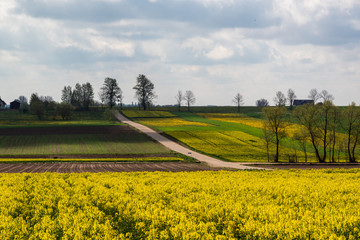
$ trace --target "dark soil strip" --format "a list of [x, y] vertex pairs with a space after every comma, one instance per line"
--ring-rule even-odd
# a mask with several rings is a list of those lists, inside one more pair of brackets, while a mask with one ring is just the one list
[[0, 173], [40, 173], [47, 172], [70, 173], [93, 172], [124, 172], [151, 171], [149, 172], [157, 171], [172, 172], [193, 171], [220, 170], [218, 169], [211, 168], [205, 165], [194, 163], [180, 163], [176, 162], [172, 163], [112, 163], [114, 162], [106, 163], [97, 162], [93, 163], [62, 162], [57, 162], [55, 163], [0, 163]]

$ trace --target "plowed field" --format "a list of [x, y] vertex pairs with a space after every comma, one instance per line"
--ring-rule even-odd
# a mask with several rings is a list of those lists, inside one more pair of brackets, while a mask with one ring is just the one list
[[197, 171], [214, 170], [214, 169], [202, 164], [190, 163], [121, 163], [116, 163], [112, 162], [108, 163], [93, 162], [89, 163], [63, 162], [57, 162], [53, 163], [0, 163], [0, 173], [40, 173], [47, 172], [70, 173], [97, 172], [138, 172], [147, 171], [152, 172], [156, 171], [173, 172], [180, 172], [184, 171], [188, 172], [193, 171]]

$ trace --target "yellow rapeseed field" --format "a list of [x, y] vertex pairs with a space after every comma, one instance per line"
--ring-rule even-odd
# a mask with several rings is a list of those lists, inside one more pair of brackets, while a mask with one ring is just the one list
[[0, 174], [0, 239], [147, 239], [332, 239], [360, 239], [360, 209], [358, 205], [360, 198], [360, 170], [329, 170], [309, 171], [261, 171], [170, 173], [136, 173], [58, 174], [54, 173], [38, 174]]
[[236, 113], [198, 113], [198, 115], [208, 119], [213, 120], [228, 122], [237, 123], [257, 128], [263, 128], [263, 125], [265, 121], [260, 119], [249, 117], [245, 115]]
[[212, 126], [212, 125], [205, 123], [190, 121], [188, 121], [178, 117], [174, 117], [176, 118], [142, 118], [138, 120], [139, 123], [150, 126], [159, 127], [167, 127], [186, 126]]

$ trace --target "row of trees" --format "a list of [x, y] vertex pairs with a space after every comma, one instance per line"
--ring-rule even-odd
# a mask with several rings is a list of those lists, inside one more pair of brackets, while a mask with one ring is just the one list
[[[55, 119], [58, 115], [62, 117], [63, 120], [68, 120], [71, 116], [72, 107], [71, 104], [65, 103], [56, 103], [51, 96], [39, 96], [38, 94], [34, 93], [33, 93], [30, 98], [30, 111], [35, 114], [36, 114], [39, 120], [42, 120], [45, 114], [47, 114], [53, 118]], [[22, 106], [27, 105], [27, 100], [22, 102]]]
[[285, 106], [267, 107], [263, 108], [266, 121], [264, 125], [264, 137], [267, 147], [268, 159], [269, 161], [269, 143], [273, 142], [276, 147], [274, 161], [278, 162], [280, 153], [281, 141], [288, 136], [287, 132], [288, 118], [293, 117], [301, 126], [291, 137], [299, 143], [305, 155], [305, 161], [307, 161], [307, 147], [311, 146], [318, 162], [323, 163], [327, 161], [335, 162], [336, 153], [340, 156], [340, 147], [345, 143], [346, 156], [350, 162], [356, 162], [356, 150], [359, 141], [360, 127], [360, 108], [353, 103], [347, 107], [343, 108], [339, 108], [334, 105], [331, 100], [326, 100], [321, 104], [308, 104], [296, 107], [288, 116]]
[[184, 95], [180, 89], [175, 97], [177, 103], [178, 109], [179, 112], [181, 109], [181, 105], [184, 100], [187, 106], [189, 112], [190, 110], [190, 106], [194, 104], [196, 100], [194, 93], [190, 90], [186, 90]]
[[[297, 97], [293, 89], [288, 89], [287, 93], [287, 97], [282, 91], [277, 91], [275, 96], [273, 100], [275, 105], [276, 106], [280, 106], [278, 107], [284, 106], [288, 103], [290, 107], [291, 111], [292, 110], [294, 105], [294, 101]], [[321, 100], [321, 102], [329, 101], [333, 101], [334, 99], [333, 95], [329, 94], [327, 90], [323, 90], [319, 93], [318, 90], [314, 88], [309, 91], [309, 93], [308, 98], [313, 101], [314, 104]], [[256, 106], [261, 107], [265, 107], [270, 105], [268, 100], [267, 100], [263, 98], [256, 101]]]
[[[61, 98], [63, 103], [71, 104], [73, 106], [83, 110], [89, 110], [89, 106], [94, 103], [94, 92], [91, 84], [87, 82], [87, 83], [80, 85], [78, 82], [73, 90], [70, 86], [65, 86], [62, 92], [62, 96]], [[123, 93], [121, 89], [118, 85], [117, 80], [113, 78], [105, 78], [102, 88], [100, 89], [99, 96], [102, 104], [106, 104], [111, 108], [118, 104], [122, 107], [124, 98]], [[135, 94], [140, 104], [144, 110], [149, 109], [154, 100], [157, 97], [154, 91], [154, 84], [144, 75], [140, 74], [137, 78], [136, 84], [132, 89], [136, 90]]]

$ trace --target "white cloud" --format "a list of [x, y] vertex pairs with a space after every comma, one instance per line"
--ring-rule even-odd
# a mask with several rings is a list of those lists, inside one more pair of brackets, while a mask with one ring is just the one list
[[205, 55], [212, 60], [221, 60], [229, 58], [234, 55], [234, 52], [230, 49], [228, 49], [222, 46], [217, 46]]

